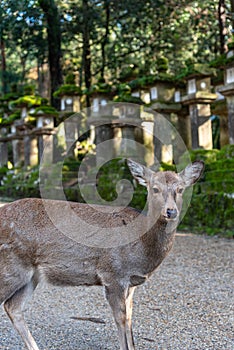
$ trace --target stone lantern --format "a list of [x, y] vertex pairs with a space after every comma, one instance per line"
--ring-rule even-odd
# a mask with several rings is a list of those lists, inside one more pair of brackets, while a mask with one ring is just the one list
[[229, 63], [226, 65], [224, 73], [224, 85], [219, 88], [218, 91], [220, 93], [224, 96], [226, 97], [228, 118], [228, 122], [229, 142], [230, 144], [234, 144], [234, 50], [230, 50], [227, 55], [227, 59], [229, 59]]
[[54, 93], [54, 97], [60, 98], [60, 108], [61, 112], [73, 112], [75, 113], [80, 112], [81, 106], [80, 101], [80, 97], [82, 94], [81, 88], [78, 86], [74, 84], [64, 84]]
[[10, 109], [15, 109], [20, 110], [20, 115], [21, 119], [25, 119], [28, 115], [31, 112], [37, 107], [41, 105], [43, 99], [39, 96], [30, 95], [26, 95], [24, 96], [19, 98], [11, 103], [10, 104]]
[[90, 98], [91, 105], [90, 112], [90, 117], [98, 118], [107, 117], [112, 115], [112, 107], [110, 102], [113, 100], [114, 95], [113, 86], [101, 81], [96, 84], [92, 86], [88, 92], [88, 94]]
[[10, 139], [12, 143], [13, 161], [14, 167], [20, 167], [24, 165], [25, 158], [24, 155], [24, 137], [23, 135], [21, 126], [23, 126], [23, 121], [19, 119], [20, 123], [21, 124], [17, 124], [17, 120], [12, 124], [11, 125], [10, 130], [10, 134], [8, 134], [9, 141]]
[[212, 139], [212, 129], [210, 117], [211, 115], [210, 106], [211, 102], [218, 98], [216, 94], [211, 92], [211, 72], [204, 72], [194, 71], [194, 73], [187, 76], [187, 95], [182, 98], [182, 103], [189, 106], [189, 113], [191, 126], [191, 130], [192, 148], [195, 149], [201, 147], [205, 149], [212, 149], [213, 144]]
[[[175, 90], [176, 90], [174, 77], [170, 75], [165, 72], [159, 72], [158, 74], [145, 76], [145, 77], [140, 79], [141, 89], [141, 97], [146, 104], [153, 110], [163, 115], [170, 120], [172, 114], [178, 114], [182, 107], [179, 102], [174, 100]], [[172, 149], [172, 142], [168, 140], [169, 144], [162, 145], [160, 141], [155, 137], [154, 140], [155, 157], [160, 161], [168, 161], [168, 154], [172, 154], [171, 147]], [[154, 135], [159, 135], [159, 133], [157, 121], [155, 121], [154, 126]], [[177, 94], [177, 100], [178, 98], [178, 92]], [[172, 159], [169, 160], [172, 161]]]
[[36, 127], [33, 129], [31, 134], [29, 135], [31, 143], [31, 152], [34, 153], [33, 150], [37, 142], [38, 148], [38, 158], [40, 162], [43, 152], [46, 146], [46, 150], [48, 162], [53, 162], [53, 138], [54, 122], [55, 118], [59, 115], [58, 111], [54, 108], [48, 105], [44, 105], [37, 108], [31, 115], [32, 117], [36, 119]]

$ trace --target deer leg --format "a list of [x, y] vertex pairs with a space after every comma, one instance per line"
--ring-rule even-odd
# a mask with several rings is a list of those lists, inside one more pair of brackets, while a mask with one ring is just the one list
[[23, 317], [23, 309], [27, 301], [31, 296], [33, 292], [36, 287], [38, 282], [37, 278], [33, 277], [30, 282], [18, 290], [7, 300], [6, 300], [4, 304], [4, 308], [12, 323], [14, 327], [17, 331], [26, 345], [29, 350], [39, 350], [38, 346], [33, 338]]
[[134, 348], [133, 344], [129, 344], [126, 330], [127, 328], [127, 311], [126, 304], [127, 290], [122, 287], [118, 285], [113, 285], [115, 286], [108, 286], [105, 287], [106, 297], [109, 303], [113, 313], [114, 318], [118, 331], [119, 338], [120, 344], [120, 350], [134, 350]]
[[135, 287], [130, 287], [128, 291], [128, 295], [126, 299], [126, 317], [127, 321], [126, 326], [127, 338], [128, 344], [130, 349], [134, 349], [134, 341], [132, 329], [132, 318], [133, 300], [133, 296], [135, 289]]

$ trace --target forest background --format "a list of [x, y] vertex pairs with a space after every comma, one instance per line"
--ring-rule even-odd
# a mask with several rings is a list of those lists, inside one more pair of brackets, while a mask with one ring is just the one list
[[[4, 94], [10, 91], [13, 84], [24, 84], [36, 80], [38, 94], [50, 96], [52, 105], [58, 107], [58, 102], [53, 94], [64, 81], [65, 76], [72, 72], [76, 77], [76, 82], [79, 86], [89, 90], [91, 85], [98, 81], [108, 81], [112, 83], [123, 80], [130, 75], [140, 76], [157, 72], [160, 59], [164, 58], [167, 62], [169, 74], [181, 75], [193, 63], [208, 63], [224, 54], [228, 49], [228, 44], [232, 44], [232, 38], [234, 15], [234, 1], [216, 0], [195, 1], [155, 0], [140, 1], [104, 0], [1, 0], [0, 17], [0, 53], [1, 75], [0, 93]], [[48, 78], [48, 70], [50, 70], [50, 82], [45, 82]]]

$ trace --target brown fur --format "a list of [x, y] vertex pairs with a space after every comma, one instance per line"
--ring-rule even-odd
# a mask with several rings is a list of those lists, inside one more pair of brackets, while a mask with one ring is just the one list
[[[36, 199], [24, 199], [6, 205], [0, 209], [0, 303], [4, 303], [4, 307], [14, 326], [21, 336], [29, 350], [39, 350], [28, 329], [22, 315], [22, 309], [26, 300], [32, 293], [38, 283], [43, 280], [54, 285], [66, 286], [91, 285], [104, 285], [107, 299], [111, 307], [118, 330], [121, 350], [134, 350], [134, 344], [131, 325], [132, 303], [132, 298], [135, 287], [143, 283], [159, 265], [169, 252], [172, 246], [182, 204], [182, 195], [177, 191], [189, 185], [188, 176], [191, 172], [191, 185], [199, 177], [203, 167], [202, 163], [197, 162], [180, 174], [170, 172], [156, 173], [130, 160], [129, 167], [136, 179], [148, 188], [149, 211], [147, 217], [130, 208], [119, 208], [95, 206], [84, 204]], [[111, 237], [113, 241], [113, 247], [105, 246], [105, 241]], [[87, 236], [94, 245], [87, 245]], [[176, 217], [169, 217], [171, 212], [176, 213]], [[98, 242], [103, 243], [103, 247], [95, 245]], [[159, 193], [153, 193], [156, 185]]]

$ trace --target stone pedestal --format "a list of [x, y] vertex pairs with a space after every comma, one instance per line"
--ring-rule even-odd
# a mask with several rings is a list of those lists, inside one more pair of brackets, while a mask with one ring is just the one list
[[0, 130], [0, 167], [7, 165], [8, 159], [8, 147], [7, 132], [7, 128], [5, 127], [1, 127]]
[[24, 141], [22, 136], [16, 135], [11, 137], [12, 141], [13, 159], [13, 163], [14, 167], [22, 167], [24, 164]]
[[53, 163], [54, 157], [53, 151], [54, 151], [53, 133], [48, 130], [38, 130], [36, 133], [36, 134], [38, 138], [38, 151], [39, 161], [40, 163], [43, 155], [43, 164], [45, 164], [49, 165]]
[[213, 142], [212, 139], [212, 131], [210, 117], [211, 113], [210, 108], [210, 103], [216, 99], [216, 94], [209, 93], [201, 91], [196, 93], [190, 94], [183, 98], [183, 104], [189, 106], [189, 112], [191, 127], [191, 131], [192, 149], [202, 148], [207, 149], [212, 149]]
[[229, 138], [229, 142], [230, 144], [234, 144], [234, 82], [225, 85], [219, 89], [219, 92], [226, 97], [228, 113], [228, 124]]
[[7, 165], [8, 161], [8, 144], [5, 140], [5, 142], [1, 142], [0, 140], [0, 167], [3, 167]]
[[224, 100], [215, 101], [212, 105], [212, 114], [219, 116], [220, 120], [220, 144], [221, 148], [226, 145], [229, 144], [229, 139], [228, 120], [228, 112], [226, 99], [222, 99]]
[[38, 149], [38, 138], [32, 135], [25, 135], [24, 138], [24, 157], [25, 157], [24, 161], [24, 165], [25, 167], [29, 166], [33, 166], [37, 165], [39, 160]]
[[96, 125], [95, 129], [96, 139], [96, 155], [97, 165], [104, 163], [109, 160], [115, 158], [114, 141], [114, 130], [111, 124], [104, 124], [100, 125]]
[[186, 108], [182, 108], [178, 114], [177, 115], [178, 119], [177, 120], [177, 129], [185, 144], [188, 149], [191, 149], [192, 147], [191, 125], [191, 122], [189, 114], [189, 110]]
[[67, 156], [69, 156], [74, 157], [75, 153], [76, 143], [78, 141], [79, 135], [80, 120], [77, 118], [79, 117], [75, 115], [74, 117], [70, 117], [64, 121], [65, 140], [66, 142], [66, 150]]

